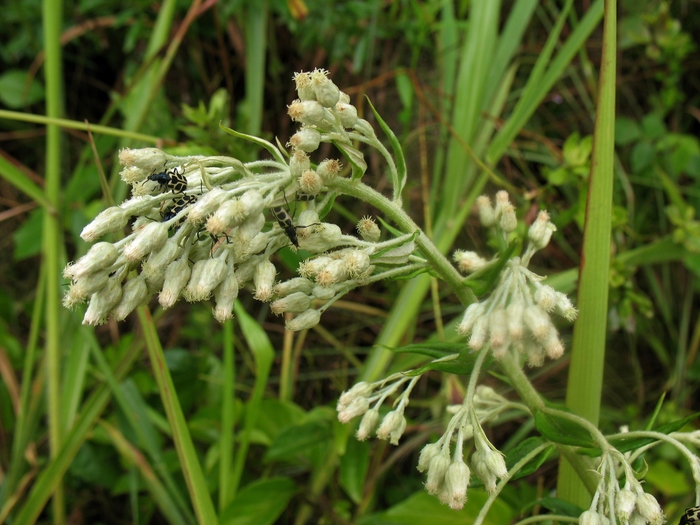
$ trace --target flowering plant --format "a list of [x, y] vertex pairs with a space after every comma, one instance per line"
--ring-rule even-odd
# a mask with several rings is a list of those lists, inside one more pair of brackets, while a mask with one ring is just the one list
[[[356, 287], [429, 271], [443, 280], [466, 308], [456, 330], [465, 340], [457, 353], [435, 344], [433, 360], [422, 368], [394, 374], [376, 382], [360, 381], [340, 396], [336, 410], [342, 424], [362, 416], [355, 437], [364, 441], [373, 434], [396, 445], [406, 431], [408, 399], [424, 372], [438, 370], [466, 375], [469, 381], [461, 403], [450, 408], [451, 416], [442, 436], [422, 449], [417, 467], [426, 474], [426, 490], [456, 510], [465, 506], [469, 484], [479, 481], [490, 495], [475, 523], [482, 523], [492, 503], [508, 481], [527, 473], [555, 449], [576, 469], [593, 494], [591, 507], [580, 515], [580, 523], [663, 524], [664, 516], [656, 499], [644, 491], [633, 462], [650, 443], [668, 442], [682, 452], [689, 462], [696, 483], [700, 487], [700, 462], [690, 447], [698, 448], [699, 435], [679, 432], [678, 426], [606, 436], [584, 419], [546, 405], [522, 372], [523, 363], [533, 367], [563, 356], [564, 345], [552, 318], [553, 313], [572, 323], [578, 314], [569, 298], [548, 285], [527, 266], [538, 251], [547, 247], [556, 228], [544, 210], [527, 229], [527, 247], [519, 254], [517, 213], [505, 190], [497, 193], [494, 205], [486, 195], [477, 200], [480, 223], [494, 232], [501, 252], [490, 261], [472, 251], [458, 250], [452, 254], [456, 269], [403, 210], [401, 196], [406, 179], [406, 165], [398, 141], [376, 112], [375, 116], [391, 142], [392, 153], [381, 143], [369, 122], [358, 117], [356, 109], [323, 70], [295, 75], [298, 98], [287, 111], [302, 127], [288, 142], [289, 152], [281, 146], [224, 128], [230, 134], [266, 148], [271, 158], [247, 163], [225, 156], [175, 156], [153, 148], [121, 151], [122, 179], [133, 187], [130, 199], [99, 214], [80, 234], [87, 242], [120, 232], [131, 222], [131, 233], [119, 240], [97, 242], [84, 257], [66, 267], [65, 276], [72, 282], [63, 302], [69, 308], [88, 300], [84, 324], [103, 324], [111, 314], [118, 321], [157, 294], [162, 308], [168, 308], [181, 298], [191, 302], [214, 299], [213, 315], [221, 322], [230, 319], [240, 290], [251, 288], [256, 300], [270, 303], [271, 312], [296, 314], [285, 326], [293, 332], [313, 328], [332, 304]], [[533, 418], [540, 436], [507, 459], [489, 439], [483, 426], [509, 408]], [[342, 233], [340, 226], [324, 220], [339, 194], [366, 201], [397, 226], [384, 236], [374, 219], [365, 216], [356, 226], [359, 237]], [[368, 168], [358, 144], [378, 150], [386, 161], [394, 193], [388, 198], [361, 181]], [[490, 356], [499, 364], [522, 398], [522, 402], [511, 402], [478, 381]], [[278, 282], [273, 255], [285, 245], [304, 252], [297, 277]], [[345, 159], [311, 159], [321, 143], [333, 143]], [[306, 205], [296, 222], [284, 207], [288, 201], [301, 201]], [[392, 409], [381, 413], [382, 405], [392, 399]]]

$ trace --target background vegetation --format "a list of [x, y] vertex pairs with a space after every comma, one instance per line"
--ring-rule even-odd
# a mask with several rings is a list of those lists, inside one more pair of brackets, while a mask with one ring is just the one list
[[[533, 261], [559, 290], [575, 294], [600, 66], [603, 2], [507, 1], [472, 2], [356, 1], [329, 3], [320, 0], [134, 3], [26, 1], [5, 4], [0, 42], [0, 197], [2, 225], [0, 271], [0, 522], [189, 523], [216, 514], [221, 523], [424, 523], [425, 515], [445, 523], [470, 523], [485, 495], [472, 489], [464, 511], [452, 511], [425, 493], [416, 466], [418, 450], [439, 430], [444, 409], [464, 392], [459, 378], [432, 373], [415, 390], [409, 427], [398, 448], [374, 441], [359, 443], [334, 418], [337, 395], [360, 377], [374, 379], [417, 363], [416, 357], [396, 357], [381, 346], [455, 338], [451, 323], [462, 311], [457, 302], [427, 277], [355, 291], [325, 314], [319, 327], [294, 337], [284, 333], [283, 323], [243, 292], [234, 324], [219, 326], [206, 305], [180, 304], [93, 329], [81, 326], [82, 313], [62, 310], [60, 274], [66, 262], [87, 251], [77, 234], [107, 203], [125, 198], [115, 159], [118, 148], [158, 145], [177, 153], [222, 153], [251, 161], [261, 153], [221, 132], [217, 124], [284, 142], [294, 131], [285, 109], [294, 97], [292, 72], [324, 67], [370, 121], [366, 94], [402, 142], [409, 167], [405, 206], [445, 252], [455, 247], [492, 252], [469, 209], [478, 194], [507, 188], [526, 221], [546, 207], [559, 229], [545, 255]], [[700, 224], [696, 219], [700, 166], [697, 55], [699, 17], [691, 2], [628, 1], [619, 5], [616, 146], [607, 352], [600, 418], [603, 431], [644, 427], [662, 396], [657, 422], [676, 420], [698, 410], [700, 328], [696, 292], [700, 263]], [[647, 489], [659, 496], [671, 520], [694, 502], [691, 479], [675, 453], [659, 447], [647, 455]], [[489, 516], [493, 525], [547, 511], [547, 496], [556, 486], [557, 461], [548, 462], [534, 475], [511, 484]], [[534, 385], [551, 400], [565, 399], [567, 357], [535, 371]], [[532, 430], [532, 422], [506, 418], [493, 427], [492, 441], [507, 452]], [[350, 232], [358, 217], [373, 212], [350, 200], [338, 202], [333, 220]], [[379, 189], [386, 185], [381, 158], [369, 157], [366, 180]], [[297, 259], [285, 249], [279, 255], [292, 275]], [[151, 364], [163, 355], [169, 374]], [[176, 424], [178, 405], [185, 417]]]

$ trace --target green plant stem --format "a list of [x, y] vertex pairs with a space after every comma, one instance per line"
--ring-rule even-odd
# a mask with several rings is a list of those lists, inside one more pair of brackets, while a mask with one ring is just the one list
[[[42, 252], [46, 275], [46, 317], [45, 354], [47, 373], [47, 395], [50, 455], [53, 460], [57, 458], [63, 444], [61, 389], [60, 300], [60, 264], [62, 249], [62, 233], [59, 216], [46, 210], [44, 214]], [[62, 94], [62, 78], [60, 33], [62, 26], [63, 5], [61, 0], [44, 0], [42, 7], [44, 46], [45, 55], [46, 107], [47, 116], [54, 118], [60, 117], [63, 111]], [[61, 181], [61, 131], [57, 125], [48, 125], [47, 130], [45, 182], [45, 198], [53, 209], [59, 209]], [[62, 524], [66, 521], [64, 494], [62, 484], [56, 486], [52, 502], [54, 523]]]
[[[616, 62], [616, 0], [606, 0], [605, 5], [602, 55], [593, 148], [584, 233], [582, 260], [579, 283], [578, 302], [580, 313], [574, 329], [566, 402], [572, 412], [597, 425], [599, 417], [603, 374], [607, 323], [614, 161], [615, 98]], [[560, 463], [560, 474], [558, 482], [559, 497], [583, 508], [590, 506], [591, 493], [579, 478], [568, 459]]]
[[153, 136], [96, 124], [89, 124], [82, 122], [51, 116], [38, 115], [0, 109], [0, 118], [19, 121], [43, 124], [49, 126], [54, 126], [66, 129], [75, 129], [87, 132], [88, 128], [93, 133], [127, 138], [132, 140], [155, 144], [163, 139]]
[[231, 498], [231, 482], [232, 460], [235, 414], [234, 392], [235, 372], [234, 345], [234, 336], [233, 321], [229, 320], [224, 323], [223, 327], [223, 374], [221, 418], [221, 435], [219, 443], [220, 452], [219, 471], [219, 489], [218, 502], [219, 514], [223, 511], [229, 503]]

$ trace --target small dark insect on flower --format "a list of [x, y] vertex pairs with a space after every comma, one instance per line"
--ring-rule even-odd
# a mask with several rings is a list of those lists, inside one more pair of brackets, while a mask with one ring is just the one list
[[187, 188], [187, 180], [180, 166], [158, 173], [148, 176], [148, 180], [156, 182], [162, 186], [164, 186], [169, 189], [174, 193], [183, 193]]
[[700, 506], [695, 506], [697, 507], [688, 508], [683, 515], [680, 520], [679, 525], [690, 525], [700, 523]]
[[294, 246], [299, 247], [297, 234], [296, 233], [296, 228], [293, 223], [291, 216], [283, 206], [277, 206], [270, 209], [270, 210], [274, 218], [278, 223]]

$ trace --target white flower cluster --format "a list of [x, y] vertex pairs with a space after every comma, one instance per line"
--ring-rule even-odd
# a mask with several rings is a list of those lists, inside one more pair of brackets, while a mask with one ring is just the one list
[[[316, 326], [323, 311], [339, 297], [372, 278], [376, 264], [405, 266], [415, 248], [409, 236], [379, 243], [380, 230], [372, 219], [363, 218], [358, 227], [361, 238], [343, 234], [339, 226], [322, 221], [318, 211], [329, 208], [335, 197], [333, 181], [341, 175], [341, 161], [329, 158], [313, 166], [308, 153], [315, 150], [321, 142], [331, 142], [344, 152], [353, 154], [353, 167], [361, 164], [362, 154], [352, 146], [354, 140], [380, 145], [369, 123], [359, 118], [348, 97], [331, 82], [323, 69], [294, 75], [300, 99], [289, 105], [289, 115], [303, 126], [289, 141], [290, 153], [268, 142], [227, 130], [232, 134], [264, 146], [273, 158], [246, 163], [225, 156], [174, 156], [154, 148], [121, 150], [122, 179], [133, 188], [131, 199], [101, 212], [80, 234], [89, 243], [110, 234], [119, 237], [129, 223], [132, 232], [120, 240], [97, 242], [82, 258], [66, 267], [63, 275], [72, 282], [63, 302], [67, 308], [89, 301], [83, 324], [104, 324], [110, 315], [119, 321], [156, 294], [162, 307], [169, 308], [181, 297], [191, 302], [215, 299], [214, 316], [221, 322], [233, 317], [233, 305], [240, 289], [250, 285], [257, 300], [271, 302], [274, 314], [289, 312], [300, 314], [288, 323], [288, 329], [299, 330]], [[276, 269], [269, 257], [281, 248], [289, 244], [320, 256], [308, 258], [300, 267], [300, 278], [276, 284]], [[285, 206], [296, 199], [304, 209], [295, 223]]]
[[[616, 453], [617, 461], [607, 452], [602, 458], [600, 468], [601, 480], [598, 486], [590, 508], [581, 514], [579, 521], [579, 525], [610, 525], [616, 523], [623, 525], [661, 525], [667, 521], [660, 506], [654, 495], [644, 492], [641, 483], [635, 478], [635, 473], [623, 455]], [[617, 477], [618, 471], [623, 471], [625, 476], [624, 487], [620, 486]]]
[[[563, 354], [564, 348], [557, 331], [549, 316], [555, 312], [570, 321], [574, 321], [578, 313], [567, 296], [542, 283], [544, 278], [527, 269], [531, 257], [549, 243], [552, 233], [556, 229], [546, 211], [541, 211], [528, 232], [529, 243], [522, 257], [515, 257], [508, 261], [502, 271], [497, 285], [488, 298], [483, 301], [470, 304], [456, 330], [462, 335], [469, 336], [469, 345], [472, 350], [479, 350], [488, 344], [497, 360], [510, 350], [526, 355], [529, 366], [542, 366], [545, 355], [555, 360]], [[494, 207], [487, 196], [478, 197], [477, 204], [481, 223], [487, 227], [494, 227], [504, 240], [517, 228], [517, 221], [514, 208], [505, 191], [499, 191], [496, 197], [496, 203]], [[488, 263], [475, 252], [455, 251], [454, 259], [459, 269], [467, 274], [484, 268]]]

